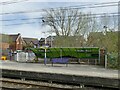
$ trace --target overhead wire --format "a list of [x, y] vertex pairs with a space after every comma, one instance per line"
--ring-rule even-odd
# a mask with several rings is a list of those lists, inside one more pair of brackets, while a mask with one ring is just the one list
[[[118, 12], [113, 12], [115, 13], [103, 13], [91, 14], [86, 14], [78, 15], [75, 17], [85, 16], [94, 16], [105, 15], [109, 15], [107, 14], [112, 15], [119, 15]], [[33, 18], [27, 18], [15, 19], [4, 19], [0, 20], [1, 21], [8, 21], [21, 20], [25, 20], [38, 19], [44, 19], [44, 17], [37, 17]], [[65, 16], [68, 17], [73, 17], [75, 16], [68, 15], [70, 16]], [[48, 18], [53, 18], [51, 17], [45, 17]], [[61, 17], [59, 15], [56, 17]]]
[[0, 5], [6, 5], [18, 3], [26, 1], [29, 1], [27, 0], [21, 0], [16, 2], [15, 0], [13, 1], [11, 1], [1, 2]]
[[[117, 6], [118, 5], [118, 2], [109, 2], [109, 3], [98, 3], [98, 4], [93, 4], [93, 6], [90, 6], [90, 7], [78, 7], [78, 6], [75, 6], [75, 8], [66, 8], [66, 7], [62, 7], [63, 10], [67, 10], [67, 9], [83, 9], [83, 8], [97, 8], [97, 7], [109, 7], [109, 6]], [[11, 13], [0, 13], [0, 15], [6, 15], [6, 14], [21, 14], [21, 13], [32, 13], [32, 12], [40, 12], [40, 11], [43, 11], [44, 9], [40, 9], [41, 10], [19, 11], [19, 12], [11, 12]], [[99, 17], [104, 17], [104, 14], [113, 14], [108, 16], [108, 17], [111, 17], [111, 16], [119, 16], [119, 14], [118, 13], [99, 13], [99, 14], [90, 14], [93, 15], [93, 16], [91, 16], [91, 18], [99, 18]], [[5, 19], [5, 20], [0, 20], [0, 21], [14, 21], [14, 20], [31, 20], [31, 19], [43, 19], [43, 17], [36, 17], [36, 18], [22, 18], [22, 19]], [[37, 22], [27, 22], [27, 23], [16, 23], [16, 24], [8, 24], [8, 25], [4, 25], [4, 26], [12, 26], [12, 25], [32, 24]], [[100, 4], [112, 4], [112, 5], [100, 5]], [[54, 8], [48, 8], [53, 10], [56, 10]], [[99, 6], [94, 6], [94, 5], [99, 5]], [[69, 6], [69, 7], [74, 7], [74, 6]], [[101, 16], [96, 16], [96, 15], [101, 15]], [[92, 4], [89, 4], [88, 6]], [[82, 6], [85, 6], [85, 5], [82, 5]], [[38, 22], [38, 23], [41, 23], [41, 22]], [[114, 5], [113, 3], [115, 3]], [[86, 16], [84, 15], [84, 16]], [[117, 4], [116, 3], [117, 3]], [[87, 5], [86, 5], [87, 6]], [[76, 8], [77, 7], [77, 8]], [[95, 15], [95, 16], [94, 16]], [[49, 18], [49, 17], [48, 17]]]
[[18, 25], [29, 24], [42, 23], [40, 22], [28, 22], [24, 23], [18, 23], [12, 24], [2, 25], [5, 26], [9, 26]]
[[[43, 23], [41, 19], [41, 22], [32, 22], [20, 23], [10, 24], [2, 25], [5, 26], [9, 26], [18, 25], [29, 24], [42, 23]], [[86, 17], [86, 19], [93, 18], [101, 18], [106, 16], [101, 15], [103, 16], [98, 16], [90, 17]], [[120, 16], [120, 15], [109, 15], [106, 17], [111, 17]], [[56, 19], [53, 21], [57, 22], [55, 21], [61, 21]], [[67, 20], [66, 18], [65, 20]]]
[[[97, 4], [100, 6], [94, 6], [94, 3], [93, 6], [90, 6], [88, 7], [84, 5], [86, 7], [74, 7], [70, 6], [72, 7], [71, 9], [69, 5], [68, 7], [70, 8], [64, 7], [60, 7], [61, 10], [76, 9], [80, 9], [93, 8], [106, 7], [114, 6], [118, 6], [118, 2], [113, 2], [116, 4], [111, 4], [110, 2], [110, 5], [103, 5]], [[13, 14], [20, 14], [27, 13], [40, 12], [44, 12], [44, 10], [50, 10], [48, 9], [55, 11], [55, 10], [59, 9], [59, 7], [55, 9], [53, 8], [44, 9], [32, 10], [24, 11], [14, 12], [4, 13], [0, 13], [0, 15], [4, 15]], [[104, 4], [105, 4], [105, 3], [104, 2]], [[107, 3], [106, 2], [106, 4], [107, 4]], [[109, 3], [108, 2], [108, 4], [109, 4]]]
[[71, 6], [66, 6], [69, 7], [74, 7], [85, 6], [90, 6], [95, 5], [99, 5], [103, 4], [101, 5], [108, 4], [114, 4], [114, 3], [118, 4], [118, 2], [105, 2], [103, 3], [96, 3], [92, 4], [94, 3], [90, 4], [79, 5]]

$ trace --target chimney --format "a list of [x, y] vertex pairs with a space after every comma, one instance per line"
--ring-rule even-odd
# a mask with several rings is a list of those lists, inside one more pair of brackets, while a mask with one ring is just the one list
[[17, 34], [20, 35], [20, 33]]

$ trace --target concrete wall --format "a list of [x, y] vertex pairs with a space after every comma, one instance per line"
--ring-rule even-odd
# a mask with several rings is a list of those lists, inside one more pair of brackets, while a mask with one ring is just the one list
[[9, 77], [13, 77], [22, 78], [36, 80], [45, 80], [53, 82], [61, 83], [62, 81], [62, 83], [71, 84], [87, 85], [95, 86], [106, 87], [114, 88], [116, 88], [114, 89], [119, 88], [119, 83], [118, 79], [112, 78], [105, 78], [99, 77], [85, 76], [69, 75], [62, 74], [48, 73], [40, 72], [24, 71], [12, 70], [2, 69], [2, 76], [5, 77], [5, 76]]

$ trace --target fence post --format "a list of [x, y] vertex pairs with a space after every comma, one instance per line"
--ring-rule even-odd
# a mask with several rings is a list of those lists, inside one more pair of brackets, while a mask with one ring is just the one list
[[16, 56], [16, 60], [19, 61], [19, 53], [17, 53]]
[[105, 56], [105, 68], [107, 68], [107, 53]]
[[28, 53], [26, 52], [25, 54], [26, 58], [26, 63], [28, 60]]

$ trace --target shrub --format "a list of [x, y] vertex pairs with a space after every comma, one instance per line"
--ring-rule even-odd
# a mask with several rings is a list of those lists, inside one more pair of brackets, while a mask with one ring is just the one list
[[120, 68], [118, 62], [118, 53], [109, 53], [108, 56], [108, 68], [119, 69]]

